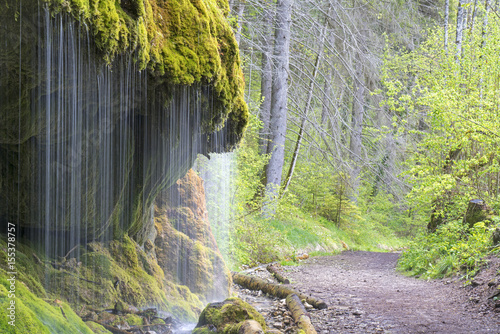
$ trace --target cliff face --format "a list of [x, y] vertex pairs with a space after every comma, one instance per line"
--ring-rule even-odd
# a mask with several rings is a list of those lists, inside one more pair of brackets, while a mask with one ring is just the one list
[[[47, 304], [48, 299], [62, 299], [80, 311], [82, 304], [101, 309], [113, 308], [119, 302], [144, 308], [153, 305], [178, 317], [193, 320], [205, 301], [227, 294], [229, 275], [215, 244], [206, 218], [200, 181], [191, 172], [186, 180], [176, 183], [191, 167], [197, 154], [230, 150], [239, 140], [247, 123], [248, 111], [243, 99], [243, 80], [237, 46], [226, 18], [227, 1], [197, 0], [0, 0], [0, 229], [5, 232], [8, 221], [16, 224], [18, 283], [27, 287], [20, 290], [18, 301], [25, 311], [18, 324], [32, 333], [61, 332], [56, 328], [68, 328], [76, 314], [63, 306], [69, 318], [52, 316], [60, 307]], [[6, 251], [0, 253], [0, 291], [8, 289]], [[0, 328], [6, 328], [7, 317], [0, 317]], [[10, 302], [0, 293], [0, 306]], [[0, 248], [5, 251], [7, 245], [2, 238]], [[75, 326], [85, 328], [84, 324], [75, 322]]]
[[221, 300], [227, 297], [231, 282], [231, 276], [224, 262], [217, 246], [209, 224], [202, 179], [191, 169], [185, 176], [170, 188], [159, 195], [155, 204], [155, 225], [157, 233], [154, 241], [158, 262], [165, 271], [166, 276], [172, 281], [188, 287], [191, 291], [207, 301]]
[[226, 18], [228, 10], [226, 1], [198, 0], [95, 0], [47, 1], [23, 0], [15, 3], [8, 1], [0, 7], [0, 109], [0, 223], [19, 222], [26, 236], [46, 240], [53, 237], [63, 240], [48, 251], [57, 254], [64, 253], [78, 243], [94, 240], [106, 240], [128, 234], [141, 244], [152, 230], [151, 209], [158, 193], [173, 183], [190, 168], [197, 154], [230, 150], [239, 140], [247, 122], [248, 112], [243, 99], [243, 81], [237, 46]]
[[[116, 314], [111, 317], [106, 310], [128, 307], [143, 309], [154, 307], [161, 311], [169, 313], [178, 320], [195, 322], [205, 303], [225, 299], [229, 294], [231, 276], [220, 254], [212, 234], [206, 211], [203, 182], [191, 169], [185, 177], [160, 194], [155, 202], [154, 220], [155, 229], [147, 238], [143, 247], [127, 236], [106, 242], [92, 242], [79, 248], [66, 256], [55, 259], [45, 257], [23, 243], [18, 243], [17, 269], [18, 291], [16, 297], [17, 316], [16, 327], [8, 325], [9, 319], [6, 312], [0, 313], [0, 328], [6, 333], [54, 333], [71, 332], [92, 333], [81, 320], [119, 323], [127, 320], [128, 314]], [[5, 239], [0, 239], [0, 306], [6, 309], [11, 304], [7, 293], [11, 284], [8, 280], [11, 276], [6, 269], [7, 255]], [[65, 316], [58, 309], [63, 307]], [[73, 256], [79, 252], [80, 256]]]

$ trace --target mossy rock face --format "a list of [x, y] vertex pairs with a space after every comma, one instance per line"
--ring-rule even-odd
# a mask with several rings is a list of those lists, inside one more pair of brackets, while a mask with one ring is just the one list
[[[70, 306], [75, 310], [85, 310], [87, 306], [99, 310], [119, 308], [133, 310], [154, 307], [170, 314], [175, 318], [182, 321], [195, 321], [201, 312], [203, 305], [199, 298], [186, 287], [165, 280], [164, 276], [155, 259], [146, 255], [139, 245], [127, 236], [121, 241], [113, 241], [113, 245], [94, 242], [88, 246], [88, 252], [82, 255], [82, 263], [76, 267], [67, 267], [58, 263], [58, 269], [53, 268], [52, 265], [36, 262], [34, 257], [24, 257], [24, 253], [18, 253], [17, 258], [23, 261], [16, 263], [18, 273], [27, 273], [31, 279], [26, 280], [27, 275], [18, 275], [17, 286], [22, 293], [16, 295], [18, 302], [20, 315], [32, 322], [30, 312], [37, 313], [42, 306], [38, 306], [38, 298], [66, 301], [55, 306], [61, 306], [66, 314]], [[99, 320], [105, 323], [113, 323], [117, 317], [107, 312], [92, 312], [88, 311], [81, 315], [87, 320]], [[5, 241], [0, 240], [0, 268], [4, 267], [6, 263]], [[133, 260], [140, 258], [146, 259], [150, 268], [157, 268], [154, 276], [147, 273], [142, 262]], [[33, 254], [34, 250], [18, 242], [19, 249], [28, 254]], [[136, 323], [140, 319], [132, 315], [123, 317], [122, 321]], [[39, 283], [48, 278], [52, 283], [45, 290]], [[8, 284], [2, 279], [8, 276], [0, 269], [0, 284]], [[40, 333], [44, 333], [45, 323], [37, 323], [33, 327], [40, 327]], [[1, 291], [0, 300], [5, 295]], [[47, 260], [40, 255], [42, 262]], [[6, 298], [1, 302], [6, 302]]]
[[45, 0], [50, 6], [52, 12], [69, 12], [75, 19], [85, 22], [91, 29], [98, 51], [103, 59], [109, 63], [117, 56], [135, 49], [140, 69], [148, 68], [161, 81], [165, 80], [172, 84], [190, 85], [194, 83], [209, 83], [214, 88], [216, 109], [212, 119], [214, 126], [232, 115], [229, 120], [235, 135], [240, 136], [248, 118], [248, 112], [243, 97], [244, 82], [240, 62], [238, 46], [227, 18], [229, 8], [227, 0], [128, 0], [119, 2], [112, 0], [74, 0], [70, 1], [58, 0]]
[[[191, 167], [197, 153], [231, 150], [239, 140], [247, 123], [248, 111], [243, 98], [244, 85], [237, 46], [227, 18], [228, 6], [225, 0], [122, 0], [24, 0], [3, 2], [0, 6], [0, 79], [0, 186], [0, 227], [10, 221], [19, 221], [28, 234], [39, 235], [45, 227], [42, 217], [52, 222], [56, 216], [58, 221], [47, 233], [71, 233], [78, 224], [82, 240], [97, 237], [119, 238], [127, 234], [142, 244], [154, 227], [150, 222], [150, 210], [158, 193], [172, 184]], [[193, 116], [191, 104], [179, 116], [165, 106], [183, 94], [186, 87], [201, 99], [196, 103], [204, 112]], [[184, 130], [200, 140], [194, 145], [189, 136], [169, 135], [169, 129], [158, 130], [155, 124], [161, 119], [180, 120], [182, 115], [191, 117]], [[76, 122], [81, 133], [75, 134], [73, 128], [65, 128], [61, 124], [70, 123], [74, 116], [67, 110], [69, 105], [81, 106], [83, 118]], [[73, 84], [70, 74], [61, 70], [76, 67], [76, 58], [84, 65], [75, 71], [82, 76]], [[112, 96], [102, 105], [98, 99], [106, 82], [111, 82], [109, 90]], [[70, 54], [77, 46], [81, 49], [77, 56], [68, 56], [67, 63], [61, 63], [62, 54]], [[224, 136], [225, 144], [221, 147], [215, 146], [215, 135]], [[73, 189], [73, 199], [66, 193], [66, 187]], [[187, 153], [179, 149], [187, 147], [194, 151]], [[111, 110], [104, 118], [101, 110]], [[160, 145], [147, 145], [161, 139]], [[59, 256], [70, 249], [59, 249]], [[56, 44], [61, 36], [63, 48]], [[52, 197], [50, 202], [44, 203], [44, 197]], [[99, 123], [98, 131], [90, 126]], [[59, 106], [49, 103], [58, 99]], [[49, 30], [47, 22], [55, 25]], [[70, 148], [72, 141], [79, 142]], [[132, 88], [124, 93], [126, 86]]]
[[208, 219], [202, 180], [192, 169], [186, 175], [169, 189], [161, 193], [156, 202], [155, 209], [155, 224], [157, 231], [155, 239], [155, 250], [158, 262], [163, 269], [167, 280], [186, 286], [194, 293], [204, 300], [210, 301], [215, 300], [220, 300], [228, 296], [231, 283], [231, 276], [218, 249], [213, 236]]
[[86, 321], [85, 324], [91, 329], [94, 334], [112, 334], [111, 332], [107, 330], [101, 325], [91, 321]]
[[[17, 280], [15, 285], [15, 318], [9, 318], [6, 311], [0, 313], [0, 333], [28, 333], [38, 334], [61, 333], [76, 333], [91, 334], [93, 333], [67, 303], [55, 299], [45, 300], [38, 297], [29, 290], [21, 281]], [[10, 275], [5, 271], [0, 268], [0, 306], [4, 311], [11, 307], [11, 302], [14, 298], [8, 298], [11, 290]], [[8, 323], [14, 319], [15, 327]]]
[[266, 328], [265, 321], [262, 315], [257, 312], [252, 306], [238, 298], [232, 297], [234, 298], [229, 298], [222, 302], [214, 303], [209, 304], [203, 311], [200, 317], [196, 329], [192, 332], [195, 334], [208, 333], [211, 329], [215, 328], [217, 333], [237, 333], [245, 321], [250, 320], [254, 320], [265, 330]]

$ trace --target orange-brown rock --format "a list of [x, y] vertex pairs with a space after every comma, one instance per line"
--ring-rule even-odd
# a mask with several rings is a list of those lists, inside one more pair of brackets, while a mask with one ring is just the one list
[[172, 187], [160, 194], [155, 203], [155, 224], [157, 235], [155, 239], [155, 249], [158, 262], [165, 272], [166, 279], [186, 286], [194, 293], [208, 301], [222, 299], [228, 295], [231, 282], [230, 273], [226, 266], [218, 249], [208, 221], [203, 184], [202, 180], [194, 171], [190, 170], [185, 177], [178, 181]]

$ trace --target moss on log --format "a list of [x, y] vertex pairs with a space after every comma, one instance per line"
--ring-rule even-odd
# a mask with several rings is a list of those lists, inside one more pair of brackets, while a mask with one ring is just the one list
[[317, 333], [304, 306], [299, 298], [296, 294], [289, 294], [286, 299], [286, 303], [298, 327], [303, 330], [307, 334], [317, 334]]
[[290, 280], [284, 277], [277, 271], [276, 267], [272, 265], [269, 265], [265, 268], [281, 283], [286, 284], [290, 284]]
[[260, 290], [268, 294], [281, 298], [285, 298], [291, 294], [296, 294], [301, 300], [305, 300], [311, 305], [318, 309], [323, 309], [327, 308], [327, 304], [320, 299], [315, 298], [311, 296], [308, 296], [286, 286], [277, 284], [269, 283], [259, 278], [241, 274], [239, 273], [233, 272], [233, 281], [238, 284], [248, 289], [253, 290]]

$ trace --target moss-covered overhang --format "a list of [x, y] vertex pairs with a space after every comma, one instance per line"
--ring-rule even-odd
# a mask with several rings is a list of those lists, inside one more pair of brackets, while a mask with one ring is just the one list
[[98, 52], [104, 61], [110, 64], [116, 56], [126, 52], [135, 52], [140, 69], [147, 69], [154, 80], [171, 84], [190, 85], [198, 83], [210, 85], [213, 89], [214, 98], [213, 109], [204, 130], [208, 133], [227, 126], [231, 140], [230, 146], [239, 140], [246, 126], [248, 119], [248, 109], [243, 97], [244, 81], [240, 63], [239, 50], [231, 28], [227, 20], [229, 9], [227, 0], [45, 0], [53, 13], [62, 11], [70, 14], [77, 20], [86, 24], [94, 38]]

